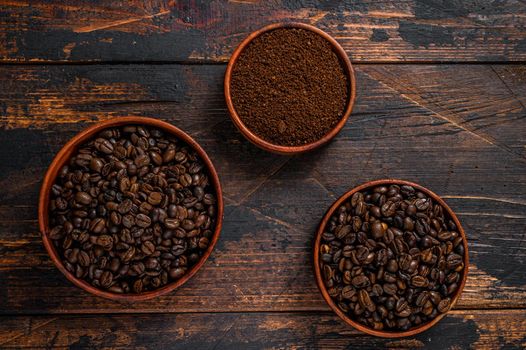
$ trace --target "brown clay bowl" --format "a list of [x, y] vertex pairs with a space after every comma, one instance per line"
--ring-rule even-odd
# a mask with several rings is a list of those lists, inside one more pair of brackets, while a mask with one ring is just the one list
[[456, 215], [438, 195], [423, 186], [408, 181], [392, 179], [383, 179], [381, 180], [370, 181], [352, 189], [339, 198], [327, 211], [320, 224], [316, 234], [314, 246], [314, 269], [317, 284], [323, 297], [333, 311], [345, 322], [349, 325], [363, 332], [371, 335], [380, 337], [393, 338], [413, 336], [417, 334], [425, 331], [433, 326], [445, 316], [447, 312], [439, 315], [431, 321], [406, 331], [395, 332], [391, 331], [383, 331], [375, 330], [353, 320], [340, 310], [328, 293], [323, 280], [321, 271], [319, 258], [321, 242], [321, 237], [327, 224], [334, 212], [356, 192], [381, 185], [389, 185], [393, 184], [404, 185], [409, 185], [431, 197], [434, 201], [442, 206], [455, 223], [459, 232], [463, 239], [464, 253], [464, 271], [458, 288], [452, 299], [450, 310], [452, 309], [458, 300], [463, 289], [467, 278], [469, 264], [467, 239], [464, 231]]
[[[38, 214], [40, 231], [44, 245], [54, 264], [72, 283], [92, 294], [114, 300], [129, 301], [138, 301], [150, 299], [170, 292], [187, 282], [203, 265], [211, 253], [218, 240], [222, 225], [223, 217], [223, 202], [221, 186], [218, 175], [211, 161], [205, 152], [197, 142], [187, 134], [173, 125], [159, 120], [142, 117], [121, 117], [98, 123], [82, 131], [74, 137], [58, 152], [47, 171], [40, 192]], [[199, 261], [179, 279], [156, 290], [135, 294], [122, 294], [114, 293], [97, 288], [85, 281], [77, 278], [65, 268], [60, 257], [48, 235], [49, 230], [48, 223], [48, 209], [51, 188], [60, 169], [71, 157], [78, 147], [104, 129], [128, 124], [132, 124], [153, 126], [173, 135], [187, 144], [197, 152], [207, 167], [217, 198], [217, 212], [216, 227], [208, 248]]]
[[[228, 110], [232, 121], [245, 138], [255, 145], [267, 151], [279, 154], [289, 155], [303, 153], [319, 147], [327, 143], [337, 135], [339, 131], [343, 128], [352, 111], [356, 95], [356, 88], [354, 71], [351, 63], [346, 53], [339, 43], [327, 33], [311, 25], [300, 23], [288, 22], [290, 23], [277, 23], [266, 26], [258, 30], [253, 32], [236, 48], [229, 61], [225, 75], [224, 84], [224, 92]], [[334, 51], [338, 56], [348, 78], [350, 91], [343, 116], [335, 127], [320, 139], [314, 142], [299, 146], [285, 146], [271, 143], [259, 137], [248, 129], [237, 113], [231, 97], [231, 79], [233, 68], [242, 52], [255, 38], [265, 33], [280, 28], [298, 28], [311, 31], [319, 35], [329, 42], [332, 46]]]

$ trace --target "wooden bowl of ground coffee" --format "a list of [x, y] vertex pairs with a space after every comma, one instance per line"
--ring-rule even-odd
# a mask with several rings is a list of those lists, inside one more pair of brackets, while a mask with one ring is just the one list
[[351, 63], [343, 48], [330, 35], [315, 27], [300, 23], [280, 23], [267, 26], [249, 35], [234, 52], [227, 67], [224, 83], [225, 98], [231, 118], [236, 126], [247, 139], [257, 146], [268, 151], [281, 154], [302, 153], [319, 147], [331, 140], [342, 129], [351, 113], [355, 98], [355, 78]]
[[469, 262], [467, 240], [463, 229], [456, 215], [438, 195], [420, 185], [403, 180], [388, 179], [367, 182], [347, 192], [332, 205], [323, 218], [316, 235], [314, 249], [314, 267], [317, 284], [324, 298], [334, 312], [348, 324], [368, 334], [383, 337], [400, 337], [411, 336], [429, 329], [445, 316], [458, 300], [466, 282]]
[[95, 295], [115, 300], [136, 301], [148, 299], [170, 292], [190, 279], [203, 265], [211, 253], [219, 237], [223, 218], [222, 190], [217, 173], [204, 150], [188, 135], [171, 124], [155, 119], [140, 117], [121, 117], [95, 124], [76, 135], [57, 154], [47, 172], [41, 188], [39, 203], [39, 225], [45, 247], [57, 268], [75, 285]]

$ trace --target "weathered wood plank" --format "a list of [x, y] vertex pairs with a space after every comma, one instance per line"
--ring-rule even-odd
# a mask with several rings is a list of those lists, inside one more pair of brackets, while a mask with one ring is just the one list
[[125, 349], [145, 347], [159, 349], [163, 348], [178, 349], [289, 349], [293, 348], [310, 349], [331, 349], [354, 348], [367, 349], [390, 348], [468, 349], [523, 348], [526, 344], [526, 310], [483, 311], [454, 311], [431, 329], [417, 336], [396, 340], [369, 337], [351, 328], [329, 313], [258, 313], [238, 314], [232, 313], [210, 314], [171, 314], [80, 316], [40, 316], [0, 317], [0, 346], [4, 349], [51, 348], [102, 348]]
[[[266, 154], [244, 141], [228, 119], [222, 96], [221, 84], [224, 66], [134, 65], [104, 66], [0, 67], [0, 275], [0, 313], [54, 313], [187, 311], [324, 311], [328, 310], [315, 286], [311, 269], [311, 241], [320, 217], [333, 200], [347, 189], [367, 180], [383, 177], [399, 177], [419, 182], [442, 195], [459, 214], [469, 236], [472, 270], [458, 308], [526, 308], [526, 273], [524, 269], [526, 220], [525, 112], [521, 102], [524, 98], [520, 77], [498, 73], [502, 81], [488, 67], [466, 65], [414, 66], [422, 83], [395, 80], [408, 74], [405, 66], [357, 66], [359, 91], [355, 110], [349, 122], [335, 141], [321, 150], [297, 157], [289, 158]], [[37, 232], [36, 205], [40, 181], [55, 152], [75, 133], [93, 121], [126, 114], [147, 115], [170, 121], [189, 132], [206, 148], [219, 171], [224, 187], [227, 205], [222, 237], [210, 260], [195, 278], [176, 292], [152, 301], [130, 305], [94, 298], [72, 286], [52, 265], [42, 246]], [[473, 118], [464, 111], [475, 107], [482, 118]], [[492, 128], [493, 123], [506, 124], [512, 119], [514, 127]], [[443, 81], [447, 89], [434, 88]], [[518, 67], [512, 73], [521, 74]]]
[[6, 62], [62, 61], [226, 61], [234, 48], [248, 33], [271, 22], [286, 21], [302, 21], [318, 26], [338, 39], [355, 62], [395, 61], [524, 61], [526, 57], [526, 40], [524, 36], [526, 21], [526, 4], [517, 0], [496, 3], [490, 0], [476, 1], [409, 0], [399, 1], [342, 1], [332, 2], [312, 0], [306, 1], [281, 0], [263, 1], [200, 1], [196, 0], [131, 2], [109, 1], [98, 3], [82, 0], [49, 2], [41, 0], [33, 1], [12, 0], [0, 2], [0, 59]]
[[[378, 81], [386, 87], [394, 90], [408, 100], [425, 109], [444, 121], [450, 123], [489, 144], [493, 144], [506, 150], [526, 157], [526, 150], [524, 146], [526, 129], [526, 109], [521, 98], [526, 98], [526, 93], [523, 89], [526, 84], [526, 72], [521, 65], [516, 69], [511, 68], [512, 73], [501, 78], [495, 69], [499, 70], [506, 66], [500, 66], [481, 65], [471, 67], [459, 74], [459, 68], [451, 66], [442, 67], [438, 69], [427, 66], [373, 66], [361, 67], [361, 71]], [[522, 132], [518, 132], [517, 127], [522, 128]], [[517, 89], [516, 93], [511, 89]]]

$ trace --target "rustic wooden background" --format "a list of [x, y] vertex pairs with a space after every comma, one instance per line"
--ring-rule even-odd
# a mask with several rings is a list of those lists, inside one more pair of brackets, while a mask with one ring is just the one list
[[[525, 1], [451, 0], [317, 1], [313, 0], [161, 1], [88, 1], [0, 0], [0, 348], [100, 347], [201, 349], [240, 348], [469, 348], [521, 348], [526, 346], [526, 7]], [[218, 246], [197, 276], [177, 291], [154, 300], [129, 305], [94, 297], [70, 284], [52, 264], [41, 243], [37, 222], [37, 201], [40, 182], [55, 153], [73, 135], [93, 122], [126, 115], [150, 116], [171, 122], [186, 131], [205, 147], [219, 171], [226, 198], [225, 223]], [[462, 221], [469, 239], [471, 270], [465, 290], [455, 310], [435, 327], [416, 337], [398, 340], [369, 337], [345, 325], [328, 309], [316, 287], [311, 268], [311, 242], [319, 220], [332, 201], [349, 188], [371, 179], [393, 177], [418, 182], [443, 196]], [[233, 49], [249, 32], [271, 22], [294, 20], [313, 24], [333, 35], [344, 47], [355, 64], [358, 88], [356, 106], [346, 126], [332, 143], [317, 151], [297, 157], [277, 156], [260, 151], [243, 139], [229, 120], [223, 98], [222, 81], [226, 63]]]

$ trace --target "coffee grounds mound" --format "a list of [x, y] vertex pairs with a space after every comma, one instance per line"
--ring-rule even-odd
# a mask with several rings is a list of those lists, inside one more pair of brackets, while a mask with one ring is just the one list
[[334, 128], [343, 116], [350, 91], [348, 79], [337, 55], [328, 41], [319, 35], [308, 30], [287, 28], [270, 31], [254, 39], [242, 52], [233, 68], [231, 83], [231, 96], [235, 110], [248, 129], [261, 138], [271, 143], [286, 146], [298, 146], [314, 142], [320, 139]]

